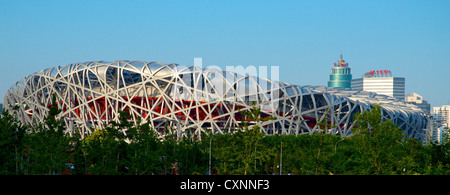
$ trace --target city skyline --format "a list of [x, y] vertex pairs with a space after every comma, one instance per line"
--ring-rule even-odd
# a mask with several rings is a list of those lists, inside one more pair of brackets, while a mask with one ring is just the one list
[[171, 1], [167, 2], [151, 1], [43, 1], [0, 1], [0, 49], [1, 67], [0, 98], [17, 81], [25, 76], [43, 69], [76, 62], [130, 60], [157, 61], [188, 66], [193, 65], [193, 58], [202, 57], [204, 66], [216, 65], [223, 68], [227, 66], [279, 66], [280, 80], [291, 84], [327, 86], [330, 70], [341, 52], [352, 69], [353, 78], [361, 78], [365, 72], [372, 70], [391, 70], [393, 76], [406, 78], [406, 93], [416, 92], [430, 103], [432, 107], [449, 104], [450, 90], [446, 90], [446, 84], [450, 82], [448, 75], [450, 58], [450, 24], [448, 24], [450, 1], [400, 1], [388, 1], [365, 2], [355, 1], [285, 1], [281, 2], [269, 1], [188, 1]]

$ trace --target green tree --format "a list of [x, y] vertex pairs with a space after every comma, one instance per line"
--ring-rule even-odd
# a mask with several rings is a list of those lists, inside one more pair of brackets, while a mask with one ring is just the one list
[[358, 155], [361, 155], [361, 159], [365, 167], [363, 174], [391, 174], [393, 169], [399, 156], [396, 155], [395, 151], [400, 150], [404, 141], [404, 132], [399, 129], [396, 125], [389, 120], [383, 120], [382, 115], [382, 111], [380, 105], [374, 104], [370, 111], [364, 111], [356, 116], [355, 124], [357, 128], [354, 129], [354, 138], [358, 147], [357, 148]]
[[432, 142], [427, 145], [424, 149], [429, 156], [428, 157], [429, 166], [428, 170], [429, 174], [434, 174], [439, 175], [446, 174], [446, 175], [450, 174], [450, 145], [449, 141], [450, 141], [448, 136], [446, 136], [441, 143], [436, 142]]
[[2, 115], [0, 119], [0, 174], [18, 174], [23, 171], [20, 169], [22, 162], [23, 138], [26, 131], [26, 127], [22, 125], [20, 121], [19, 121], [4, 108]]
[[[320, 169], [323, 167], [323, 163], [329, 158], [329, 155], [323, 155], [326, 154], [331, 154], [332, 149], [331, 146], [332, 146], [330, 141], [332, 141], [332, 140], [327, 132], [330, 132], [335, 126], [328, 121], [328, 109], [326, 109], [323, 115], [321, 120], [317, 123], [318, 131], [311, 135], [311, 138], [315, 138], [319, 139], [313, 143], [317, 143], [317, 145], [315, 144], [310, 145], [314, 147], [309, 151], [317, 151], [317, 153], [313, 152], [314, 154], [318, 154], [313, 156], [315, 167], [315, 174], [319, 174], [317, 173], [323, 174], [329, 172], [329, 170], [324, 169]], [[325, 150], [327, 151], [322, 151]]]
[[276, 119], [273, 117], [262, 117], [262, 110], [253, 103], [252, 109], [248, 110], [240, 111], [243, 120], [238, 129], [235, 133], [231, 134], [231, 139], [227, 138], [227, 136], [216, 136], [222, 138], [221, 145], [227, 145], [226, 147], [216, 148], [215, 153], [217, 157], [221, 162], [221, 166], [219, 169], [221, 173], [227, 173], [245, 175], [256, 173], [255, 166], [255, 156], [262, 156], [261, 150], [259, 150], [259, 155], [255, 154], [255, 148], [258, 141], [261, 140], [264, 135], [260, 128], [261, 122]]
[[86, 173], [95, 174], [118, 175], [127, 173], [126, 167], [129, 165], [127, 152], [126, 133], [129, 131], [133, 124], [129, 123], [127, 119], [131, 117], [127, 112], [121, 111], [119, 113], [119, 122], [111, 121], [109, 125], [104, 129], [98, 129], [88, 136], [82, 141], [82, 151], [85, 162], [84, 164]]
[[126, 145], [129, 164], [128, 166], [132, 174], [138, 175], [155, 174], [162, 172], [160, 157], [162, 156], [161, 146], [160, 142], [155, 133], [152, 127], [147, 123], [141, 124], [140, 120], [138, 120], [137, 124], [130, 128], [127, 137], [129, 139], [129, 143]]
[[68, 152], [71, 148], [70, 142], [72, 139], [65, 134], [62, 120], [56, 116], [62, 111], [57, 107], [58, 102], [56, 100], [56, 94], [52, 94], [52, 102], [48, 114], [45, 118], [45, 123], [33, 127], [33, 133], [27, 134], [24, 139], [24, 143], [26, 156], [26, 160], [24, 164], [25, 170], [25, 174], [62, 174], [66, 168], [65, 163], [69, 161], [69, 156]]
[[[209, 142], [196, 140], [190, 134], [185, 138], [178, 142], [178, 147], [177, 158], [181, 174], [186, 174], [190, 175], [195, 174], [200, 174], [204, 173], [204, 171], [208, 169], [209, 157]], [[210, 140], [206, 138], [205, 140]]]
[[115, 159], [116, 150], [113, 150], [117, 147], [112, 147], [117, 144], [116, 141], [107, 130], [101, 129], [97, 129], [90, 135], [85, 137], [82, 141], [82, 148], [81, 148], [85, 162], [85, 173], [97, 175], [98, 174], [107, 174], [105, 175], [117, 174]]

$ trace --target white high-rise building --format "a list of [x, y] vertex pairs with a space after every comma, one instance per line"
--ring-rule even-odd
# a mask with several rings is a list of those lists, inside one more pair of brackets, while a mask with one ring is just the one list
[[351, 83], [352, 89], [362, 90], [370, 92], [374, 92], [378, 94], [381, 94], [393, 97], [405, 101], [405, 78], [401, 77], [392, 77], [390, 70], [378, 70], [376, 71], [371, 71], [365, 74], [364, 78], [353, 79]]
[[433, 118], [435, 121], [439, 121], [442, 125], [448, 127], [450, 120], [450, 105], [444, 105], [440, 107], [433, 107]]
[[434, 128], [431, 135], [434, 141], [440, 142], [443, 141], [444, 135], [449, 133], [445, 128], [445, 127], [449, 127], [450, 119], [450, 105], [444, 105], [440, 107], [433, 107], [433, 120]]

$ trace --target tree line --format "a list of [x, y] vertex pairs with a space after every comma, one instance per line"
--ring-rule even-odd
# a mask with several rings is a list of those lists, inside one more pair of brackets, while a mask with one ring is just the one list
[[401, 174], [437, 175], [450, 174], [450, 145], [448, 139], [443, 143], [432, 142], [426, 145], [415, 139], [405, 138], [403, 132], [389, 120], [382, 120], [380, 107], [375, 105], [372, 110], [355, 115], [355, 126], [352, 137], [343, 137], [325, 133], [326, 129], [333, 128], [332, 124], [327, 123], [327, 117], [317, 123], [322, 130], [312, 134], [288, 135], [267, 135], [260, 131], [259, 122], [274, 118], [261, 118], [261, 110], [255, 107], [251, 110], [240, 112], [246, 119], [235, 133], [217, 134], [210, 132], [202, 135], [202, 140], [191, 135], [178, 139], [171, 133], [173, 128], [167, 126], [165, 139], [159, 139], [153, 128], [147, 123], [139, 123], [135, 124], [128, 122], [129, 115], [125, 112], [120, 112], [120, 122], [113, 122], [106, 128], [97, 130], [83, 139], [78, 135], [71, 136], [65, 135], [62, 121], [56, 117], [61, 112], [53, 103], [44, 122], [36, 126], [24, 126], [14, 116], [14, 112], [3, 111], [3, 115], [0, 119], [0, 175], [62, 175], [66, 174], [77, 175], [163, 175], [170, 174], [193, 175], [199, 174], [240, 175], [271, 175], [275, 174], [316, 175], [339, 175], [343, 174], [372, 175], [394, 175]]

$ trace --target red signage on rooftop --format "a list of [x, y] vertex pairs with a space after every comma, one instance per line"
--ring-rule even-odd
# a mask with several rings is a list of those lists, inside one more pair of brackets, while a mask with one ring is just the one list
[[390, 70], [372, 70], [370, 71], [366, 73], [365, 72], [365, 77], [391, 77], [392, 75]]

